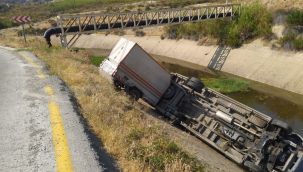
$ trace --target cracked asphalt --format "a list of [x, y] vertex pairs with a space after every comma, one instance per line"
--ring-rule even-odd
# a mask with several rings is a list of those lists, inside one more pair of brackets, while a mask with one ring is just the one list
[[[114, 161], [101, 146], [102, 144], [98, 138], [90, 131], [87, 123], [77, 111], [78, 107], [70, 91], [58, 77], [54, 76], [48, 75], [43, 65], [32, 53], [24, 51], [16, 51], [0, 48], [0, 153], [0, 171], [20, 171], [24, 172], [41, 171], [60, 171], [60, 165], [70, 166], [71, 171], [119, 171]], [[55, 128], [60, 124], [52, 121], [51, 115], [52, 109], [49, 105], [50, 101], [54, 101], [58, 107], [59, 112], [54, 114], [62, 121], [61, 131]], [[45, 90], [48, 85], [52, 90], [52, 96], [48, 95]], [[67, 140], [67, 144], [60, 144], [63, 137]], [[71, 163], [66, 165], [65, 160]], [[68, 155], [63, 151], [67, 149]], [[60, 140], [54, 140], [57, 136]]]

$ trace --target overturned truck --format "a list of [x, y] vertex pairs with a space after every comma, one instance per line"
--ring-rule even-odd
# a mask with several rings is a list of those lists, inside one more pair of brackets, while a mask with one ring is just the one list
[[116, 45], [107, 59], [102, 62], [100, 69], [107, 74], [111, 76], [115, 86], [122, 89], [135, 99], [142, 99], [152, 106], [163, 115], [167, 117], [175, 123], [183, 127], [191, 133], [230, 159], [251, 171], [286, 172], [303, 172], [303, 140], [301, 136], [293, 132], [287, 123], [270, 117], [213, 90], [205, 87], [203, 83], [198, 79], [193, 77], [189, 78], [176, 73], [169, 73], [150, 56], [137, 44], [131, 41], [121, 38]]

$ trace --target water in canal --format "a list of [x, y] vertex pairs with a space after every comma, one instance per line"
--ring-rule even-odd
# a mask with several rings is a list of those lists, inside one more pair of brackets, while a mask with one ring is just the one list
[[[249, 90], [242, 92], [237, 92], [226, 94], [234, 99], [255, 109], [259, 111], [272, 117], [280, 119], [287, 122], [297, 133], [303, 135], [303, 103], [302, 105], [303, 96], [285, 91], [280, 89], [271, 87], [266, 85], [249, 81]], [[218, 77], [224, 75], [224, 77], [230, 77], [229, 75], [222, 73], [211, 74], [207, 72], [200, 70], [193, 69], [170, 63], [165, 62], [161, 62], [162, 65], [171, 72], [176, 72], [188, 76], [193, 76], [199, 78], [210, 78]], [[256, 90], [258, 87], [258, 91]]]

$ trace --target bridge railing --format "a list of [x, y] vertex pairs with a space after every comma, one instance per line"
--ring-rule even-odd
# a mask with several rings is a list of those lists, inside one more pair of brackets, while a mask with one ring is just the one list
[[211, 5], [191, 8], [171, 9], [166, 9], [154, 11], [141, 11], [137, 12], [115, 13], [107, 13], [109, 14], [101, 13], [77, 14], [72, 14], [62, 15], [58, 16], [58, 23], [61, 30], [61, 37], [66, 37], [66, 35], [77, 35], [87, 33], [91, 33], [95, 32], [108, 30], [119, 29], [145, 27], [157, 26], [173, 24], [177, 24], [189, 22], [196, 22], [209, 19], [215, 19], [220, 18], [233, 17], [239, 13], [241, 8], [241, 4], [224, 4], [220, 5]]

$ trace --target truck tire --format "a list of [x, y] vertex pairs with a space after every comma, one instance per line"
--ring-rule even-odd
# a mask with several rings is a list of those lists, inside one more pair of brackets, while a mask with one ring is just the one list
[[292, 130], [287, 123], [284, 122], [276, 119], [273, 119], [271, 123], [271, 125], [272, 125], [274, 126], [282, 129], [283, 134], [287, 135], [291, 133], [292, 131]]
[[137, 101], [138, 100], [142, 97], [142, 94], [140, 90], [139, 92], [139, 90], [135, 88], [131, 88], [128, 93], [133, 99]]
[[204, 88], [204, 83], [203, 85], [202, 81], [197, 78], [193, 77], [192, 77], [189, 79], [188, 80], [186, 84], [188, 87], [199, 93], [201, 93], [203, 88]]
[[113, 80], [114, 85], [117, 90], [121, 90], [123, 86], [123, 84], [119, 81], [115, 79], [116, 80]]
[[303, 142], [302, 138], [298, 135], [293, 133], [294, 134], [290, 134], [286, 139], [291, 141], [300, 146], [303, 146]]

